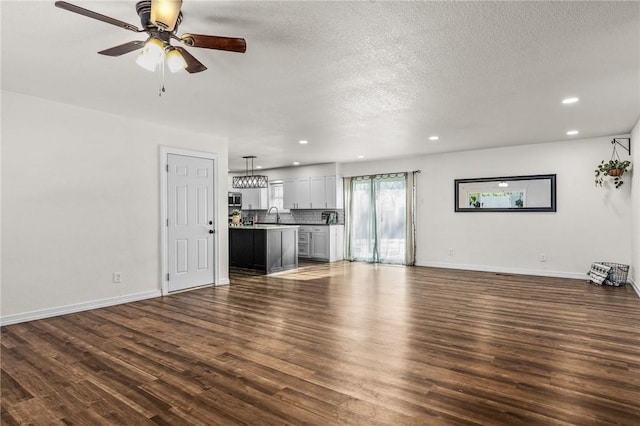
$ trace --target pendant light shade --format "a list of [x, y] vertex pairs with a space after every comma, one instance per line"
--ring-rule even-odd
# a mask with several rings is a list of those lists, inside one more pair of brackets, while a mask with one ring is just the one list
[[183, 70], [188, 66], [184, 58], [181, 54], [177, 49], [171, 47], [166, 50], [166, 60], [167, 66], [172, 73], [174, 73]]
[[[268, 188], [268, 177], [263, 175], [253, 175], [253, 160], [257, 156], [244, 156], [245, 161], [246, 165], [246, 175], [233, 177], [232, 183], [232, 187], [238, 189]], [[249, 174], [249, 170], [248, 163], [250, 158], [251, 160], [251, 174]]]
[[152, 0], [151, 5], [151, 11], [150, 20], [157, 26], [166, 31], [172, 32], [174, 29], [179, 16], [182, 3], [182, 0]]
[[251, 176], [241, 176], [233, 177], [233, 182], [232, 187], [238, 189], [266, 188], [268, 187], [268, 180], [267, 176], [259, 175], [253, 175]]
[[138, 65], [152, 72], [154, 72], [158, 65], [162, 64], [164, 53], [164, 47], [162, 41], [155, 37], [150, 37], [145, 43], [144, 47], [137, 57], [136, 62]]

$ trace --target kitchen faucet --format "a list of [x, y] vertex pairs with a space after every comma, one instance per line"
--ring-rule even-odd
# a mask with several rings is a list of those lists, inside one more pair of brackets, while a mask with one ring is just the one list
[[276, 223], [279, 224], [280, 222], [280, 218], [278, 210], [279, 209], [275, 206], [273, 206], [268, 209], [267, 215], [270, 214], [272, 208], [276, 210]]

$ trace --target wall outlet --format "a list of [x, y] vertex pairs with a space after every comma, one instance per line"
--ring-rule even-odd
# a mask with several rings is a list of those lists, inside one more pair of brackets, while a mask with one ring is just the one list
[[541, 262], [546, 262], [547, 260], [546, 254], [542, 253], [541, 255], [540, 253], [539, 260]]
[[112, 282], [115, 283], [121, 283], [122, 277], [120, 272], [114, 272], [112, 276]]
[[449, 248], [448, 253], [449, 256], [454, 256], [454, 250], [451, 248]]

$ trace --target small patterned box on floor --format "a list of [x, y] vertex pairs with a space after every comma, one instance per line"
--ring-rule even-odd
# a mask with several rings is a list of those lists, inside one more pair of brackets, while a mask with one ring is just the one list
[[625, 285], [629, 268], [629, 265], [620, 264], [608, 262], [596, 262], [591, 265], [590, 271], [586, 274], [589, 276], [591, 282], [597, 285], [606, 284], [604, 285], [618, 286]]

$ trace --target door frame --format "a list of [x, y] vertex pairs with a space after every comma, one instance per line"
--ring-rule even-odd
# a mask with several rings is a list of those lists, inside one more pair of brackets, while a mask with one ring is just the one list
[[159, 164], [160, 182], [160, 263], [161, 267], [160, 284], [162, 295], [165, 296], [169, 294], [169, 282], [166, 277], [169, 272], [168, 257], [168, 229], [167, 225], [168, 213], [168, 175], [167, 171], [168, 163], [168, 155], [172, 154], [213, 160], [213, 172], [212, 176], [213, 180], [213, 192], [214, 210], [213, 215], [214, 221], [213, 248], [214, 252], [213, 265], [213, 274], [212, 281], [214, 286], [220, 282], [219, 275], [220, 245], [219, 230], [220, 224], [219, 209], [219, 197], [218, 160], [218, 155], [215, 153], [172, 147], [166, 146], [160, 146]]

